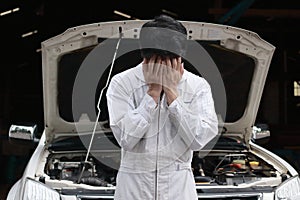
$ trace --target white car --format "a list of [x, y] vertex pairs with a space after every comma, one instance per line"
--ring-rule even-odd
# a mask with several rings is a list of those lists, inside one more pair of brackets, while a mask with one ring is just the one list
[[[127, 20], [90, 24], [71, 28], [59, 35], [42, 42], [42, 55], [45, 129], [21, 179], [10, 190], [7, 199], [12, 200], [26, 199], [31, 200], [54, 199], [71, 200], [104, 199], [113, 199], [117, 172], [120, 159], [120, 150], [109, 127], [105, 96], [105, 90], [112, 75], [134, 66], [140, 62], [138, 39], [140, 28], [146, 20]], [[236, 200], [300, 200], [300, 182], [298, 173], [291, 165], [281, 158], [257, 144], [258, 139], [269, 135], [268, 131], [255, 126], [257, 113], [266, 78], [275, 47], [262, 39], [254, 32], [230, 26], [199, 22], [182, 21], [188, 32], [189, 50], [185, 62], [185, 67], [207, 79], [211, 86], [220, 123], [220, 134], [201, 151], [195, 152], [192, 166], [199, 199]], [[34, 127], [18, 125], [11, 125], [10, 137], [25, 140], [34, 140]]]

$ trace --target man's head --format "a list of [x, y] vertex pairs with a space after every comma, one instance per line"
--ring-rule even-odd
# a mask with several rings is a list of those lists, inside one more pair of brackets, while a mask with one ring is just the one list
[[152, 20], [145, 23], [142, 27], [140, 34], [140, 38], [141, 54], [143, 58], [150, 59], [154, 55], [160, 56], [163, 58], [170, 57], [168, 58], [180, 57], [184, 56], [186, 52], [186, 48], [187, 32], [186, 28], [178, 21], [169, 16], [161, 15], [156, 17]]

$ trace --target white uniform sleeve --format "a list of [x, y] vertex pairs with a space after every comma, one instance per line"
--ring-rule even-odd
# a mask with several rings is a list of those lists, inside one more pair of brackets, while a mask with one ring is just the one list
[[110, 126], [116, 139], [121, 147], [125, 150], [132, 150], [135, 146], [141, 139], [148, 130], [153, 117], [153, 113], [156, 108], [156, 104], [152, 97], [146, 94], [139, 105], [135, 109], [133, 94], [131, 94], [130, 90], [126, 88], [126, 84], [122, 84], [122, 80], [120, 76], [113, 77], [106, 93], [107, 97], [107, 103], [109, 114], [110, 122]]
[[214, 103], [212, 96], [211, 91], [209, 84], [204, 80], [197, 92], [190, 103], [185, 103], [180, 96], [173, 101], [169, 106], [169, 110], [171, 114], [171, 118], [178, 127], [178, 133], [186, 144], [193, 150], [199, 150], [203, 147], [218, 134], [218, 123], [217, 116], [215, 112]]

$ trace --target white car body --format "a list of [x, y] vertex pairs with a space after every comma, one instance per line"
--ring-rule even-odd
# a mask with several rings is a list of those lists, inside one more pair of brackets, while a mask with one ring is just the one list
[[[76, 166], [77, 162], [72, 161], [73, 157], [82, 157], [86, 154], [86, 150], [67, 151], [55, 150], [52, 143], [66, 138], [90, 134], [95, 123], [83, 115], [78, 120], [77, 124], [83, 124], [79, 131], [75, 123], [60, 116], [58, 97], [59, 93], [58, 84], [59, 63], [62, 56], [84, 48], [95, 47], [99, 42], [99, 38], [113, 38], [118, 39], [120, 28], [122, 28], [122, 39], [137, 39], [140, 27], [146, 21], [129, 20], [127, 21], [117, 21], [92, 24], [71, 28], [65, 32], [42, 43], [42, 54], [44, 97], [45, 129], [37, 147], [28, 163], [22, 178], [12, 187], [8, 195], [7, 200], [36, 199], [58, 199], [67, 200], [90, 199], [113, 199], [115, 184], [108, 184], [104, 186], [76, 182], [67, 176], [74, 173], [74, 166], [64, 171], [55, 165], [63, 166], [62, 163]], [[199, 199], [238, 200], [293, 200], [300, 199], [300, 181], [297, 171], [287, 162], [273, 153], [251, 141], [253, 134], [253, 128], [267, 74], [275, 47], [260, 38], [257, 34], [247, 30], [223, 25], [199, 22], [182, 21], [188, 31], [188, 40], [207, 41], [219, 41], [222, 48], [242, 54], [254, 60], [253, 76], [251, 80], [247, 102], [241, 116], [236, 120], [224, 123], [226, 137], [234, 138], [245, 144], [245, 149], [233, 150], [229, 149], [203, 150], [208, 155], [203, 159], [217, 160], [221, 158], [233, 159], [237, 156], [256, 158], [264, 170], [266, 166], [269, 172], [260, 176], [251, 171], [256, 175], [249, 177], [235, 177], [236, 173], [225, 172], [226, 176], [218, 175], [208, 177], [209, 183], [201, 182], [196, 185]], [[117, 150], [106, 152], [100, 149], [98, 153], [105, 157], [110, 155], [114, 157], [119, 155]], [[96, 130], [97, 134], [111, 131], [103, 128]], [[217, 167], [217, 162], [214, 169], [225, 170]], [[60, 175], [60, 179], [54, 178]]]

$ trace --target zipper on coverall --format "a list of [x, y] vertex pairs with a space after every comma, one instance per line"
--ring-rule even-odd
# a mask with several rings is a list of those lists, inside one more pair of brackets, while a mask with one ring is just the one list
[[155, 159], [156, 157], [155, 166], [155, 189], [154, 193], [155, 200], [156, 200], [160, 199], [158, 197], [158, 176], [159, 172], [158, 165], [158, 158], [159, 154], [158, 156], [159, 144], [159, 140], [160, 124], [160, 118], [161, 104], [162, 94], [158, 100], [158, 127], [156, 142], [156, 155]]

